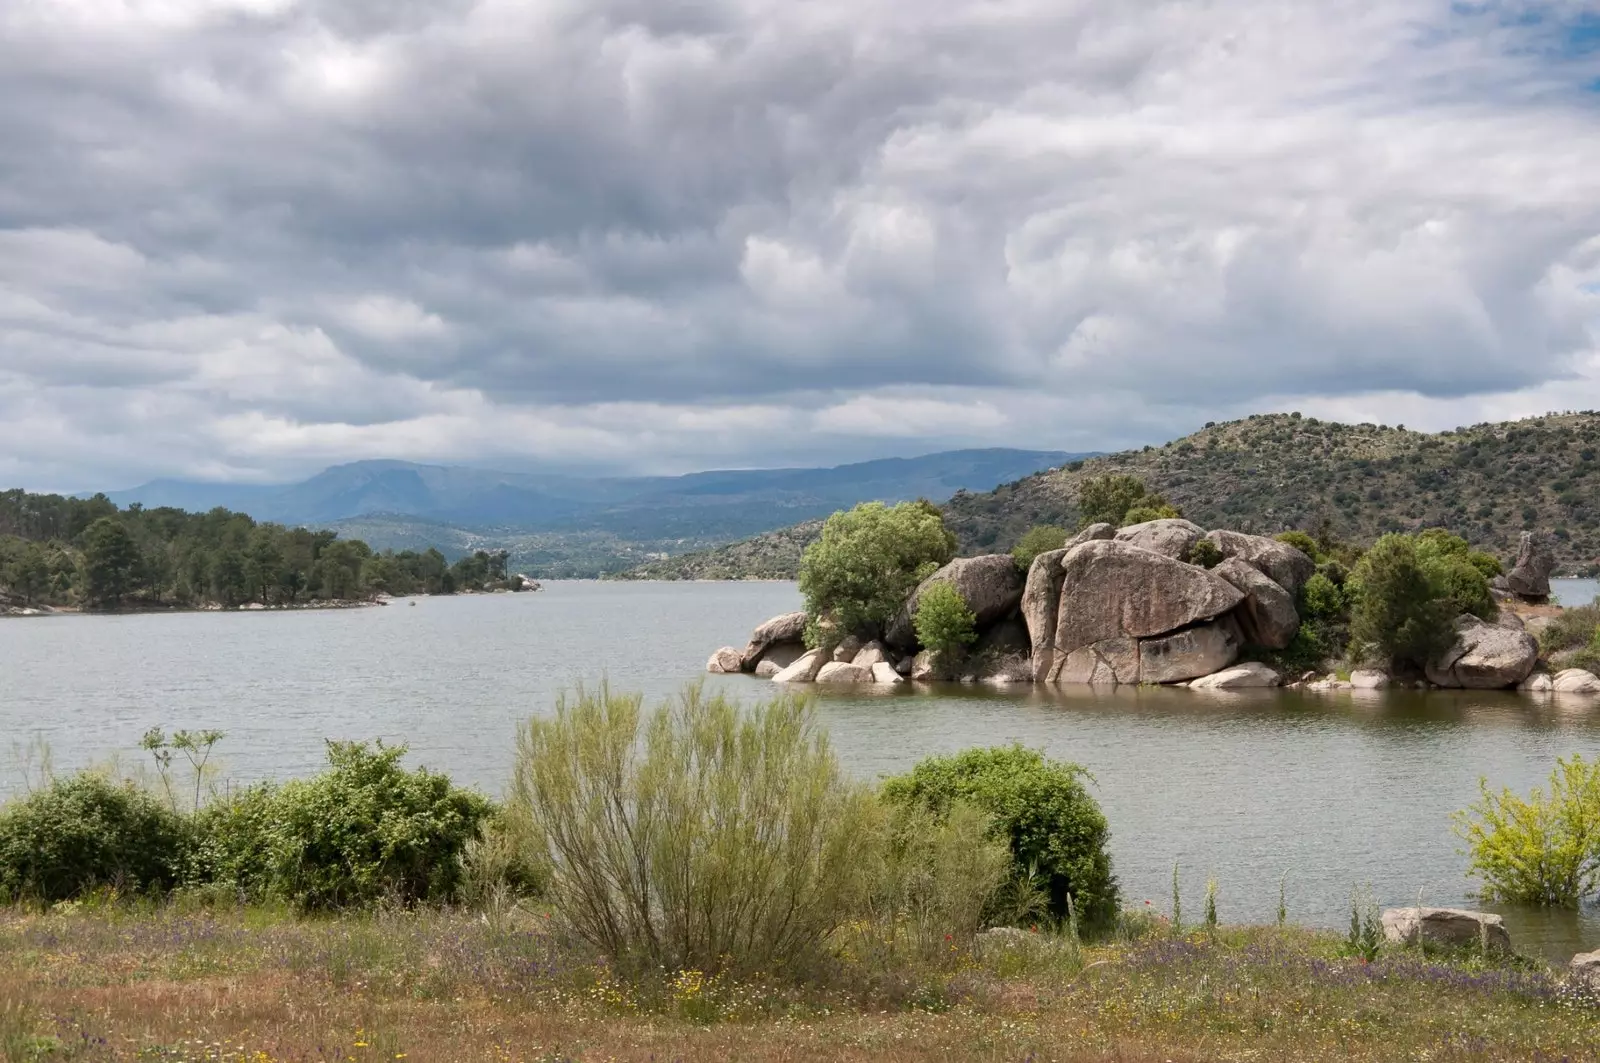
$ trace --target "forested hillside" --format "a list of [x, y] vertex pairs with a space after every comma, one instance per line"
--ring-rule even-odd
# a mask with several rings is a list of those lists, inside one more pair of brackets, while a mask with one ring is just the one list
[[220, 508], [199, 515], [172, 508], [118, 507], [102, 495], [84, 499], [10, 491], [0, 493], [0, 609], [68, 606], [94, 610], [243, 605], [286, 606], [365, 599], [379, 593], [400, 595], [510, 586], [504, 554], [476, 553], [451, 564], [437, 550], [375, 553], [361, 540], [341, 540], [335, 533], [257, 522], [249, 516]]
[[[1348, 425], [1289, 414], [1270, 414], [1214, 425], [1171, 443], [1089, 459], [1030, 476], [985, 493], [958, 492], [942, 509], [965, 554], [1009, 550], [1029, 527], [1039, 524], [1077, 525], [1077, 489], [1086, 477], [1112, 473], [1135, 475], [1201, 525], [1267, 533], [1327, 528], [1340, 538], [1369, 543], [1385, 532], [1444, 527], [1466, 538], [1475, 547], [1506, 559], [1515, 554], [1519, 532], [1531, 528], [1550, 533], [1561, 574], [1592, 574], [1600, 567], [1600, 415], [1587, 411], [1475, 426], [1433, 434], [1371, 424]], [[737, 559], [748, 544], [736, 544], [697, 556], [699, 570], [739, 573]], [[809, 537], [790, 532], [795, 560]]]

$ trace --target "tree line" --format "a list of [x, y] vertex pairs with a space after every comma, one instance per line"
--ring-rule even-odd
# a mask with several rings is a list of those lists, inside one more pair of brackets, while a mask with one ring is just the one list
[[438, 549], [377, 552], [360, 539], [340, 539], [335, 532], [261, 522], [221, 507], [201, 514], [168, 507], [147, 509], [136, 503], [122, 510], [102, 494], [86, 499], [11, 490], [0, 493], [0, 596], [25, 606], [77, 606], [88, 610], [245, 605], [281, 606], [368, 599], [381, 593], [397, 596], [522, 588], [523, 580], [507, 571], [508, 553], [479, 551], [451, 563]]

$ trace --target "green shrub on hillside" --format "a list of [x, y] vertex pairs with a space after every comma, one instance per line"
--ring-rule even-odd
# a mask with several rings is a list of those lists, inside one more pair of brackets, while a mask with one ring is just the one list
[[1105, 474], [1086, 478], [1078, 488], [1079, 528], [1096, 523], [1109, 523], [1119, 527], [1156, 519], [1180, 517], [1181, 513], [1161, 496], [1150, 492], [1143, 480], [1134, 476], [1119, 474]]
[[958, 802], [967, 802], [991, 816], [995, 834], [1010, 845], [1013, 877], [1026, 882], [1041, 880], [1051, 914], [1060, 920], [1068, 917], [1068, 894], [1083, 926], [1100, 929], [1111, 924], [1118, 910], [1118, 890], [1107, 847], [1109, 832], [1103, 813], [1083, 785], [1084, 770], [1076, 765], [1048, 760], [1040, 752], [1017, 746], [970, 750], [953, 756], [928, 758], [918, 763], [910, 773], [885, 780], [882, 793], [891, 804], [918, 804], [941, 816]]
[[177, 883], [187, 850], [187, 834], [183, 820], [151, 795], [128, 784], [115, 782], [99, 773], [83, 772], [69, 778], [51, 780], [45, 788], [0, 809], [0, 893], [11, 898], [52, 902], [70, 899], [97, 888], [110, 887], [126, 893], [163, 892]]
[[1200, 539], [1190, 548], [1187, 558], [1188, 563], [1208, 569], [1214, 568], [1225, 560], [1224, 556], [1220, 548], [1212, 541], [1208, 539]]
[[1496, 794], [1480, 779], [1481, 798], [1471, 808], [1456, 815], [1456, 831], [1470, 845], [1470, 873], [1482, 878], [1484, 899], [1549, 906], [1573, 907], [1600, 888], [1600, 763], [1589, 763], [1577, 754], [1569, 760], [1559, 759], [1550, 777], [1548, 797], [1536, 787], [1526, 800], [1506, 789]]
[[880, 629], [896, 615], [910, 594], [920, 582], [954, 556], [956, 543], [945, 527], [938, 509], [923, 500], [888, 506], [875, 501], [833, 514], [824, 524], [820, 538], [804, 551], [798, 584], [813, 622], [807, 636], [812, 645], [855, 632]]
[[1011, 552], [1020, 569], [1026, 572], [1039, 554], [1061, 549], [1071, 535], [1066, 529], [1058, 525], [1050, 524], [1034, 525], [1027, 531]]
[[800, 975], [821, 958], [827, 937], [863, 912], [883, 819], [870, 792], [846, 780], [807, 700], [785, 695], [744, 710], [722, 696], [707, 697], [694, 686], [672, 706], [646, 715], [638, 695], [614, 695], [605, 687], [560, 701], [553, 717], [528, 721], [518, 737], [510, 813], [525, 826], [533, 862], [549, 868], [548, 899], [563, 922], [617, 964], [633, 968]]
[[1595, 642], [1600, 635], [1600, 598], [1588, 605], [1565, 608], [1550, 619], [1538, 636], [1541, 652], [1547, 654], [1587, 646]]
[[977, 637], [975, 616], [958, 589], [952, 584], [939, 579], [921, 592], [913, 622], [919, 645], [934, 653], [940, 670], [948, 671]]

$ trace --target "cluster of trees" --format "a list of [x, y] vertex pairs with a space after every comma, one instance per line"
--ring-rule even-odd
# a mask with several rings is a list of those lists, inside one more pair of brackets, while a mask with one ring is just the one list
[[437, 550], [376, 553], [361, 540], [341, 540], [336, 533], [257, 522], [247, 515], [220, 508], [199, 515], [172, 508], [118, 507], [102, 495], [80, 499], [15, 491], [0, 492], [0, 593], [25, 605], [74, 605], [93, 610], [144, 607], [279, 605], [363, 599], [379, 593], [397, 595], [451, 593], [460, 590], [521, 589], [521, 580], [507, 573], [507, 553], [478, 552], [452, 563]]

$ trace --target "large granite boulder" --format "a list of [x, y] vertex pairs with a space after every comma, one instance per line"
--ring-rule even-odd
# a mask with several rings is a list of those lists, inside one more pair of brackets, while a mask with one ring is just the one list
[[1055, 682], [1065, 684], [1115, 685], [1136, 685], [1139, 681], [1139, 643], [1137, 639], [1118, 637], [1102, 640], [1076, 649], [1058, 658], [1052, 676]]
[[[782, 642], [769, 645], [762, 653], [756, 667], [758, 672], [761, 664], [773, 664], [780, 670], [791, 665], [807, 652], [803, 642]], [[745, 667], [749, 668], [749, 658], [745, 657]]]
[[852, 663], [863, 646], [863, 642], [860, 637], [852, 634], [847, 636], [836, 645], [832, 654], [832, 662]]
[[1555, 566], [1554, 554], [1545, 536], [1525, 531], [1520, 536], [1518, 554], [1512, 570], [1506, 574], [1506, 583], [1510, 590], [1520, 598], [1532, 602], [1546, 602], [1550, 594], [1549, 577]]
[[1155, 552], [1176, 560], [1186, 560], [1192, 547], [1205, 535], [1205, 530], [1192, 522], [1179, 518], [1167, 518], [1149, 521], [1125, 527], [1116, 532], [1115, 541], [1123, 542]]
[[1600, 950], [1574, 955], [1569, 965], [1569, 978], [1596, 990], [1600, 990]]
[[[1054, 661], [1053, 650], [1063, 572], [1061, 562], [1070, 550], [1064, 548], [1036, 555], [1029, 568], [1021, 601], [1021, 615], [1029, 635], [1034, 679], [1041, 682], [1048, 678]], [[1110, 524], [1091, 526], [1110, 529]]]
[[1160, 637], [1139, 640], [1138, 648], [1139, 668], [1139, 682], [1156, 684], [1180, 682], [1204, 677], [1226, 668], [1237, 659], [1242, 644], [1235, 624], [1223, 621], [1197, 625]]
[[1587, 670], [1576, 668], [1569, 668], [1553, 676], [1551, 688], [1556, 693], [1582, 694], [1591, 695], [1600, 694], [1600, 679]]
[[784, 668], [769, 657], [764, 657], [757, 663], [754, 673], [757, 678], [766, 679], [774, 679]]
[[[1120, 541], [1093, 541], [1074, 548], [1062, 561], [1063, 582], [1053, 643], [1056, 660], [1051, 678], [1061, 681], [1066, 658], [1076, 652], [1109, 640], [1142, 639], [1165, 635], [1230, 612], [1244, 600], [1243, 593], [1211, 572]], [[1207, 674], [1231, 662], [1231, 658], [1185, 678]], [[1081, 658], [1070, 671], [1080, 675], [1086, 662]]]
[[1358, 669], [1351, 674], [1350, 682], [1352, 689], [1361, 690], [1380, 690], [1388, 688], [1391, 682], [1389, 675], [1383, 671], [1375, 669]]
[[830, 661], [820, 668], [814, 680], [819, 684], [848, 683], [869, 683], [876, 682], [873, 667], [844, 662]]
[[1227, 690], [1277, 687], [1281, 682], [1281, 676], [1267, 665], [1257, 662], [1246, 662], [1194, 680], [1189, 685], [1192, 690]]
[[889, 661], [889, 656], [883, 643], [877, 640], [872, 640], [860, 649], [854, 656], [851, 663], [871, 667], [879, 663]]
[[1298, 594], [1306, 582], [1315, 571], [1315, 562], [1299, 549], [1272, 538], [1225, 530], [1213, 530], [1205, 536], [1225, 558], [1237, 558], [1262, 572], [1293, 596]]
[[731, 647], [723, 647], [712, 654], [707, 663], [707, 672], [713, 674], [737, 674], [743, 670], [743, 655], [739, 649]]
[[1524, 631], [1516, 631], [1488, 623], [1475, 616], [1465, 614], [1456, 621], [1457, 636], [1453, 646], [1437, 659], [1426, 664], [1425, 673], [1430, 681], [1442, 687], [1470, 689], [1495, 689], [1515, 687], [1530, 675], [1538, 659], [1537, 642]]
[[918, 586], [889, 627], [884, 640], [892, 646], [907, 648], [917, 645], [913, 621], [922, 593], [935, 582], [947, 582], [955, 587], [974, 614], [976, 626], [981, 630], [1003, 618], [1019, 605], [1024, 589], [1024, 578], [1010, 554], [997, 554], [955, 559], [936, 571]]
[[892, 685], [905, 683], [907, 679], [903, 678], [892, 664], [880, 661], [869, 666], [875, 684]]
[[1230, 557], [1210, 570], [1241, 591], [1246, 598], [1235, 614], [1239, 621], [1242, 633], [1247, 643], [1272, 649], [1283, 649], [1290, 645], [1300, 626], [1294, 598], [1289, 592], [1259, 570], [1237, 557]]
[[802, 643], [808, 615], [803, 611], [797, 611], [772, 618], [756, 628], [743, 652], [744, 668], [753, 671], [770, 646], [781, 643], [796, 644]]
[[773, 676], [773, 681], [786, 683], [793, 682], [810, 682], [815, 680], [819, 672], [825, 664], [831, 663], [829, 652], [819, 648], [805, 652], [792, 664]]
[[1086, 542], [1115, 539], [1117, 532], [1116, 527], [1110, 523], [1100, 522], [1085, 526], [1065, 542], [1065, 550], [1070, 550]]
[[1511, 941], [1501, 916], [1492, 913], [1442, 908], [1412, 907], [1386, 910], [1380, 916], [1385, 939], [1393, 944], [1412, 945], [1421, 943], [1456, 948], [1478, 948], [1487, 945], [1489, 951], [1511, 952]]
[[1518, 690], [1526, 693], [1547, 694], [1553, 692], [1554, 686], [1552, 678], [1549, 674], [1540, 672], [1531, 675], [1518, 686]]

